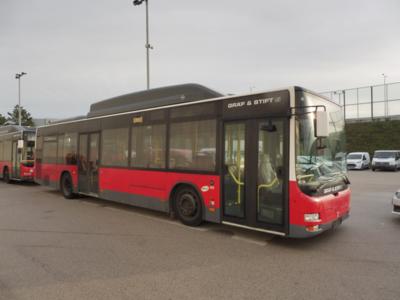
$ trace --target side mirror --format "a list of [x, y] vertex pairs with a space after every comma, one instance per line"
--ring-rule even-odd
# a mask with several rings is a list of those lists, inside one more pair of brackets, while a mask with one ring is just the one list
[[314, 129], [315, 137], [327, 137], [328, 135], [328, 115], [326, 111], [316, 111], [315, 114]]

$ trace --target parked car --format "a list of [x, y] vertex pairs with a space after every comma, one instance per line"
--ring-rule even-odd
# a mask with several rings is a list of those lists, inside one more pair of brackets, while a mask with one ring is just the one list
[[373, 172], [377, 169], [391, 170], [395, 171], [399, 169], [400, 169], [400, 150], [377, 150], [374, 154], [372, 161], [371, 168]]
[[391, 211], [395, 214], [399, 214], [400, 216], [400, 188], [393, 196], [392, 202], [393, 206], [393, 211]]
[[350, 169], [368, 169], [370, 164], [370, 157], [369, 153], [365, 152], [352, 152], [347, 155], [347, 168]]

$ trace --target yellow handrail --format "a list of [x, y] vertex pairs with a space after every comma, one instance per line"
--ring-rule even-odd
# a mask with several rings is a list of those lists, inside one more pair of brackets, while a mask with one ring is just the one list
[[259, 211], [260, 207], [260, 190], [263, 188], [271, 188], [276, 185], [279, 185], [279, 180], [275, 173], [275, 178], [269, 183], [261, 184], [258, 186], [257, 193], [257, 211]]
[[244, 185], [244, 183], [239, 181], [241, 180], [239, 178], [238, 180], [232, 172], [230, 167], [228, 165], [228, 171], [230, 176], [232, 177], [236, 184], [240, 185]]
[[228, 170], [229, 174], [237, 185], [237, 202], [240, 206], [241, 202], [241, 186], [244, 186], [244, 182], [240, 182], [240, 172], [239, 174], [239, 178], [236, 178], [232, 171], [230, 166], [228, 166]]

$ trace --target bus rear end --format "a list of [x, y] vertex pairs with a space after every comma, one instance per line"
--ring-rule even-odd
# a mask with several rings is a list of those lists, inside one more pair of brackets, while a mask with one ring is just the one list
[[34, 160], [25, 160], [20, 162], [20, 173], [19, 178], [23, 181], [34, 181], [34, 175], [35, 171], [34, 164]]
[[36, 130], [32, 128], [16, 126], [11, 126], [5, 127], [4, 131], [5, 133], [1, 136], [0, 143], [0, 175], [6, 182], [15, 181], [34, 181], [34, 158], [35, 148]]

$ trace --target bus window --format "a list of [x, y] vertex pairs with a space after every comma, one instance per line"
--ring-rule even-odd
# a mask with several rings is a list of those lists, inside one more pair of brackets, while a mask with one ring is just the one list
[[165, 168], [166, 140], [166, 125], [162, 124], [160, 125], [144, 126], [132, 127], [131, 162], [131, 167], [156, 168]]
[[59, 135], [58, 138], [58, 142], [57, 163], [59, 164], [63, 164], [64, 162], [64, 135]]
[[27, 147], [26, 152], [26, 160], [34, 160], [34, 154], [35, 142], [33, 141], [27, 141], [26, 146]]
[[102, 137], [102, 153], [101, 157], [102, 161], [102, 165], [109, 166], [115, 166], [128, 167], [128, 143], [129, 137], [128, 128], [119, 128], [117, 129], [109, 129], [103, 130]]
[[169, 155], [169, 168], [174, 169], [200, 170], [209, 171], [214, 171], [216, 164], [215, 160], [216, 154], [216, 120], [205, 120], [203, 121], [197, 121], [177, 123], [171, 124], [170, 144]]
[[77, 134], [75, 133], [66, 133], [64, 137], [64, 147], [63, 151], [64, 159], [64, 163], [68, 165], [76, 165], [77, 163]]
[[55, 136], [53, 137], [46, 137], [44, 138], [43, 149], [43, 163], [51, 164], [55, 164], [57, 161], [57, 137]]

